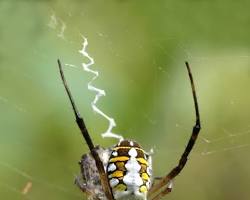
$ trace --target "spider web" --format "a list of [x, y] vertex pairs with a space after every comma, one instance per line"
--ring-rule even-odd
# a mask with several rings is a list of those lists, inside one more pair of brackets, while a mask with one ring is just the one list
[[87, 57], [90, 61], [88, 64], [82, 63], [83, 69], [88, 72], [92, 73], [95, 75], [92, 80], [88, 83], [88, 89], [97, 93], [94, 99], [91, 103], [93, 110], [108, 120], [109, 124], [109, 126], [106, 132], [102, 134], [102, 137], [111, 137], [119, 139], [121, 142], [123, 139], [123, 137], [119, 135], [112, 133], [112, 129], [116, 126], [114, 119], [108, 116], [96, 106], [96, 105], [98, 101], [101, 96], [105, 96], [105, 91], [101, 89], [97, 88], [92, 85], [92, 83], [99, 75], [98, 71], [91, 70], [89, 66], [94, 65], [94, 60], [93, 58], [89, 56], [88, 51], [87, 53], [86, 49], [88, 45], [88, 41], [87, 38], [83, 37], [84, 41], [82, 44], [82, 48], [79, 52], [85, 57]]
[[[202, 130], [198, 140], [197, 145], [191, 154], [191, 158], [196, 161], [211, 156], [222, 157], [228, 153], [237, 153], [240, 151], [249, 151], [250, 141], [250, 128], [248, 116], [240, 117], [240, 112], [244, 112], [249, 96], [236, 91], [235, 95], [230, 89], [240, 88], [248, 83], [250, 55], [246, 54], [247, 50], [241, 49], [236, 52], [228, 52], [222, 51], [217, 54], [206, 51], [199, 53], [189, 44], [177, 44], [176, 49], [174, 53], [166, 49], [163, 44], [174, 41], [176, 37], [169, 37], [166, 39], [152, 39], [155, 48], [161, 52], [161, 56], [165, 56], [171, 61], [168, 63], [161, 63], [156, 57], [151, 63], [153, 67], [152, 73], [153, 79], [150, 90], [153, 95], [150, 102], [150, 109], [144, 109], [137, 115], [140, 119], [134, 119], [135, 124], [128, 128], [127, 135], [139, 138], [131, 133], [144, 131], [145, 146], [148, 148], [154, 147], [155, 151], [155, 162], [159, 164], [164, 153], [168, 151], [167, 156], [178, 157], [182, 152], [191, 131], [191, 127], [194, 121], [194, 113], [190, 88], [182, 60], [187, 59], [191, 64], [197, 90], [199, 105], [201, 110]], [[77, 190], [66, 187], [74, 182], [61, 185], [43, 177], [38, 173], [27, 172], [22, 164], [21, 167], [16, 160], [6, 159], [1, 159], [0, 166], [6, 172], [22, 178], [22, 183], [0, 181], [0, 187], [5, 188], [12, 193], [15, 193], [25, 199], [39, 199], [38, 196], [33, 197], [31, 191], [40, 187], [42, 192], [52, 189], [55, 196], [59, 193], [67, 195], [66, 198], [75, 199], [82, 199], [82, 194]], [[86, 50], [87, 42], [86, 38], [81, 38], [80, 35], [89, 35], [81, 31], [72, 28], [72, 24], [66, 22], [73, 14], [69, 12], [65, 19], [60, 18], [55, 11], [51, 10], [47, 21], [44, 25], [49, 33], [58, 38], [60, 44], [74, 48], [77, 55], [77, 52], [82, 42], [81, 54], [88, 57], [91, 60]], [[213, 110], [219, 115], [217, 116], [207, 116], [206, 113], [212, 107], [205, 107], [208, 103], [213, 105], [223, 96], [215, 97], [207, 93], [208, 90], [215, 90], [219, 86], [215, 84], [209, 88], [211, 81], [218, 82], [222, 80], [224, 71], [228, 73], [225, 78], [238, 77], [234, 79], [234, 84], [242, 74], [242, 79], [236, 83], [236, 88], [228, 82], [221, 83], [228, 86], [226, 90], [225, 102], [219, 102]], [[95, 76], [90, 83], [86, 85], [80, 85], [81, 88], [87, 87], [98, 94], [92, 103], [93, 110], [106, 118], [110, 123], [107, 131], [103, 135], [113, 134], [112, 129], [115, 125], [114, 120], [102, 112], [96, 105], [99, 97], [105, 95], [104, 91], [93, 87], [91, 82], [97, 78]], [[30, 109], [18, 101], [14, 101], [9, 97], [0, 95], [0, 101], [1, 105], [7, 107], [11, 107], [18, 113], [29, 113]], [[114, 59], [120, 59], [122, 63], [126, 56], [115, 50], [116, 47], [110, 41], [109, 35], [105, 31], [96, 33], [99, 38], [103, 38], [103, 45], [109, 46], [109, 53], [113, 53]], [[76, 162], [65, 165], [59, 162], [55, 162], [57, 167], [64, 168], [69, 177], [74, 177], [78, 172]], [[218, 113], [224, 111], [242, 120], [237, 120], [236, 125], [231, 122], [227, 123]], [[40, 49], [34, 49], [34, 55], [45, 60], [49, 60], [49, 55]], [[163, 129], [167, 134], [161, 137], [155, 136], [154, 141], [151, 143], [152, 138], [151, 133], [158, 132], [162, 132]], [[73, 71], [80, 68], [77, 64], [66, 64], [69, 70]], [[128, 84], [135, 88], [138, 82], [135, 78], [130, 78]], [[180, 105], [179, 98], [184, 99], [190, 99], [187, 104]], [[19, 75], [32, 80], [32, 74], [27, 74], [23, 73]], [[83, 68], [87, 71], [91, 71], [88, 67], [93, 63], [91, 61], [88, 65], [83, 63]], [[96, 45], [93, 40], [89, 39], [90, 47], [93, 43], [92, 53]], [[41, 158], [43, 161], [48, 155], [48, 153], [42, 153]], [[138, 47], [144, 44], [138, 41], [133, 44]], [[19, 145], [24, 147], [27, 143], [21, 140]], [[168, 65], [176, 65], [176, 69], [167, 68]], [[80, 39], [72, 39], [72, 32]], [[223, 110], [217, 109], [224, 103], [225, 106]], [[165, 172], [165, 167], [160, 169], [156, 167], [160, 172]], [[8, 72], [15, 73], [14, 69], [7, 69]], [[139, 129], [142, 125], [146, 125], [146, 129]], [[92, 73], [98, 76], [98, 72], [92, 70]], [[170, 168], [174, 162], [170, 161], [168, 168]], [[69, 63], [73, 63], [70, 59], [64, 58]], [[116, 74], [118, 70], [108, 71]], [[222, 63], [231, 63], [230, 67]], [[220, 120], [218, 122], [211, 120], [211, 118]], [[105, 82], [106, 77], [102, 75], [102, 79]], [[118, 94], [124, 92], [116, 90]], [[32, 152], [34, 150], [30, 149], [26, 151]], [[216, 90], [216, 95], [221, 91]], [[164, 140], [168, 140], [167, 146]], [[103, 61], [97, 60], [98, 64]], [[143, 76], [143, 74], [138, 74], [138, 76]], [[41, 152], [33, 152], [37, 154]]]
[[204, 149], [201, 153], [202, 156], [207, 156], [211, 154], [220, 153], [227, 151], [231, 151], [233, 150], [245, 148], [249, 147], [250, 144], [248, 142], [242, 143], [241, 138], [243, 138], [246, 136], [248, 136], [249, 138], [250, 130], [240, 132], [232, 133], [224, 129], [223, 130], [224, 136], [214, 139], [208, 139], [204, 137], [201, 137], [202, 141], [205, 143], [204, 148]]

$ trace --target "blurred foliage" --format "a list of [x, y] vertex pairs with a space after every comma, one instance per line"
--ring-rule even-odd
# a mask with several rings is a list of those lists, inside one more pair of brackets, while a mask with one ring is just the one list
[[[93, 77], [81, 69], [81, 63], [87, 61], [78, 52], [82, 42], [81, 34], [87, 37], [89, 42], [88, 51], [95, 59], [96, 63], [94, 67], [101, 73], [95, 84], [106, 91], [107, 95], [98, 102], [99, 107], [109, 115], [115, 118], [117, 125], [113, 132], [120, 133], [125, 137], [135, 139], [146, 149], [154, 148], [154, 173], [158, 176], [165, 174], [176, 164], [189, 138], [195, 117], [190, 85], [184, 63], [187, 59], [191, 64], [195, 81], [201, 113], [202, 131], [185, 169], [176, 179], [173, 192], [166, 199], [185, 199], [202, 200], [219, 199], [223, 200], [248, 199], [250, 180], [249, 170], [250, 166], [249, 150], [250, 146], [250, 95], [249, 91], [250, 79], [250, 15], [249, 10], [250, 2], [245, 0], [235, 1], [170, 0], [148, 1], [114, 0], [105, 1], [97, 0], [62, 0], [58, 1], [32, 0], [9, 1], [0, 0], [0, 130], [0, 193], [1, 199], [9, 200], [22, 199], [42, 199], [79, 200], [85, 198], [73, 183], [74, 176], [80, 173], [77, 162], [83, 153], [87, 153], [87, 148], [74, 121], [74, 116], [59, 76], [56, 59], [61, 58], [62, 62], [75, 65], [79, 67], [65, 67], [65, 73], [71, 89], [95, 143], [107, 147], [116, 143], [115, 139], [102, 139], [100, 134], [105, 131], [108, 125], [106, 120], [93, 113], [90, 104], [95, 95], [87, 90], [87, 82]], [[32, 186], [26, 196], [21, 193], [28, 181], [32, 181]]]

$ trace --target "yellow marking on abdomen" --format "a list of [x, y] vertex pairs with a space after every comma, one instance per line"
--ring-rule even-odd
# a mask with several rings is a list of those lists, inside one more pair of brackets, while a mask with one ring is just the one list
[[148, 166], [148, 162], [143, 158], [136, 158], [138, 162], [141, 162], [139, 163], [144, 164]]
[[142, 176], [141, 174], [142, 179], [146, 180], [147, 182], [149, 179], [149, 177], [147, 173], [142, 173]]
[[119, 184], [113, 189], [116, 190], [121, 191], [125, 191], [127, 187], [125, 187], [127, 186], [123, 184]]
[[120, 149], [129, 149], [133, 148], [137, 150], [139, 150], [143, 152], [145, 155], [145, 151], [141, 148], [128, 146], [119, 146], [112, 149], [115, 151], [116, 151]]
[[119, 170], [116, 171], [111, 174], [112, 178], [116, 178], [123, 177], [123, 171], [117, 171]]
[[116, 162], [116, 166], [119, 171], [126, 171], [125, 164], [124, 162]]
[[143, 193], [147, 192], [148, 191], [147, 187], [143, 185], [143, 186], [140, 187], [140, 192]]
[[120, 157], [115, 157], [110, 159], [109, 162], [113, 162], [122, 161], [120, 162], [125, 161], [129, 160], [129, 157], [125, 156], [118, 156]]

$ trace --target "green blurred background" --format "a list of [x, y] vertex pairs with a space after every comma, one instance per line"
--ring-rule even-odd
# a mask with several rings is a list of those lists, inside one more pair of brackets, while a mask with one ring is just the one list
[[[108, 128], [107, 121], [92, 111], [90, 104], [95, 94], [87, 90], [87, 84], [93, 76], [82, 70], [81, 63], [87, 61], [79, 53], [82, 41], [81, 34], [89, 39], [88, 53], [97, 61], [94, 69], [99, 70], [100, 76], [94, 85], [106, 90], [107, 95], [99, 101], [98, 106], [116, 120], [117, 126], [113, 131], [140, 142], [145, 149], [154, 148], [153, 162], [155, 175], [160, 177], [176, 165], [191, 133], [195, 118], [191, 89], [184, 61], [190, 61], [195, 81], [201, 114], [202, 130], [185, 168], [175, 180], [173, 192], [164, 199], [177, 200], [183, 199], [202, 200], [249, 200], [250, 170], [250, 86], [250, 2], [245, 0], [235, 1], [217, 0], [211, 1], [193, 0], [188, 1], [160, 0], [156, 1], [114, 0], [105, 1], [101, 0], [62, 0], [58, 1], [40, 0], [26, 0], [14, 1], [0, 0], [0, 7], [0, 153], [0, 198], [7, 200], [25, 199], [40, 200], [44, 199], [77, 200], [86, 198], [74, 184], [74, 177], [79, 174], [79, 167], [77, 163], [83, 153], [87, 153], [87, 148], [74, 121], [73, 113], [59, 76], [56, 59], [60, 58], [64, 62], [78, 67], [65, 66], [64, 70], [74, 97], [95, 143], [106, 147], [114, 145], [117, 141], [113, 139], [102, 139], [100, 134]], [[33, 184], [26, 195], [21, 193], [29, 181]]]

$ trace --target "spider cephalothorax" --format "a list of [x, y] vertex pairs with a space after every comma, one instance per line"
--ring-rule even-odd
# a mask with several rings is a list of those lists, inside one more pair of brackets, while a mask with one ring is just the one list
[[89, 200], [145, 200], [149, 198], [152, 200], [157, 200], [169, 193], [172, 189], [172, 180], [179, 174], [186, 164], [188, 156], [192, 149], [198, 136], [200, 129], [200, 119], [197, 99], [193, 79], [189, 65], [187, 62], [185, 63], [187, 68], [191, 84], [196, 116], [196, 122], [193, 128], [190, 138], [177, 166], [172, 169], [169, 173], [164, 176], [156, 178], [152, 178], [152, 167], [151, 156], [143, 150], [137, 142], [130, 140], [122, 140], [114, 147], [105, 149], [94, 145], [88, 132], [83, 119], [80, 115], [73, 100], [65, 79], [60, 61], [58, 60], [59, 67], [62, 80], [72, 105], [76, 119], [76, 121], [89, 148], [90, 153], [84, 154], [80, 162], [81, 170], [81, 176], [76, 178], [76, 183], [81, 190], [87, 194]]

